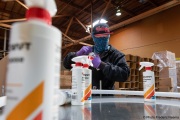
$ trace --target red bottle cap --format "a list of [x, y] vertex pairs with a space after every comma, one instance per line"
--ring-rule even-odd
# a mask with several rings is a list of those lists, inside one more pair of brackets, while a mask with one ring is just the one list
[[26, 16], [27, 20], [34, 19], [40, 19], [46, 22], [46, 23], [50, 25], [52, 22], [51, 21], [51, 17], [48, 11], [42, 8], [36, 7], [31, 7], [33, 8], [29, 8], [26, 13]]

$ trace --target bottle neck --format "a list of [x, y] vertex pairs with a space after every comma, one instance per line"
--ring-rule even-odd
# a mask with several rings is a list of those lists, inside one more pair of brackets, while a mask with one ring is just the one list
[[83, 64], [83, 68], [89, 68], [89, 65], [87, 64]]
[[75, 65], [77, 67], [82, 67], [84, 65], [80, 62], [76, 62]]
[[145, 70], [147, 70], [151, 71], [153, 69], [150, 67], [145, 67]]
[[52, 22], [51, 17], [48, 11], [42, 8], [36, 7], [32, 7], [28, 9], [26, 13], [26, 16], [27, 20], [35, 19], [39, 19], [50, 25], [51, 25]]

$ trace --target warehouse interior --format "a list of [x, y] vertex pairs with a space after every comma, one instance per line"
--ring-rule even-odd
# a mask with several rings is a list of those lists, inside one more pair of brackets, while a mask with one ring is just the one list
[[[70, 106], [60, 106], [59, 111], [59, 119], [78, 119], [76, 120], [85, 119], [110, 119], [114, 118], [115, 120], [121, 117], [125, 120], [158, 119], [179, 119], [180, 115], [179, 111], [180, 109], [179, 105], [180, 91], [180, 54], [179, 50], [180, 42], [180, 0], [55, 0], [57, 8], [56, 15], [52, 17], [52, 25], [59, 29], [62, 34], [62, 39], [60, 45], [60, 53], [61, 57], [60, 64], [60, 84], [59, 89], [72, 89], [72, 70], [66, 69], [63, 65], [64, 58], [71, 52], [76, 52], [84, 46], [93, 46], [94, 44], [91, 34], [93, 23], [98, 20], [103, 19], [106, 21], [112, 34], [110, 36], [109, 43], [116, 49], [125, 54], [126, 62], [130, 69], [130, 74], [127, 80], [123, 82], [116, 81], [114, 85], [114, 93], [112, 92], [118, 99], [113, 99], [109, 98], [104, 100], [102, 96], [100, 98], [92, 100], [90, 115], [83, 110], [85, 112], [77, 112], [82, 110], [83, 108]], [[26, 11], [29, 9], [23, 0], [2, 0], [0, 3], [0, 97], [6, 96], [6, 75], [8, 70], [7, 66], [8, 64], [9, 46], [12, 24], [19, 22], [26, 22]], [[155, 91], [158, 92], [157, 97], [160, 100], [157, 100], [156, 104], [145, 104], [139, 95], [144, 91], [143, 75], [144, 69], [140, 71], [140, 62], [151, 62], [155, 65], [151, 68], [154, 73], [155, 87]], [[103, 91], [98, 93], [95, 89], [94, 93], [103, 94]], [[0, 114], [3, 109], [0, 103]], [[75, 112], [78, 116], [72, 116]], [[137, 112], [133, 113], [133, 108]], [[68, 112], [70, 112], [71, 116], [68, 116]], [[89, 105], [84, 107], [88, 109]], [[172, 103], [168, 103], [171, 99]], [[117, 112], [118, 110], [123, 113]], [[130, 97], [133, 93], [134, 95]]]

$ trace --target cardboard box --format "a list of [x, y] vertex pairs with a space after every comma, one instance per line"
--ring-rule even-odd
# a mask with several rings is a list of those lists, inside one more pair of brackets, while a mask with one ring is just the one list
[[133, 62], [134, 60], [134, 59], [133, 55], [129, 54], [125, 55], [125, 57], [126, 61], [130, 61]]
[[169, 51], [165, 50], [167, 51], [162, 51], [156, 52], [154, 53], [152, 58], [155, 59], [168, 59], [175, 60], [176, 58], [175, 57], [175, 53], [173, 53]]
[[167, 86], [159, 86], [158, 89], [158, 91], [163, 92], [171, 92], [171, 87]]
[[[2, 93], [2, 91], [5, 92], [5, 91], [6, 86], [5, 88], [6, 84], [5, 86], [6, 82], [5, 79], [6, 81], [7, 64], [7, 60], [8, 62], [7, 56], [5, 57], [4, 58], [0, 60], [0, 96], [2, 96], [6, 93]], [[3, 86], [4, 86], [4, 87], [3, 88]]]
[[172, 87], [172, 82], [171, 84], [172, 80], [171, 78], [165, 78], [163, 79], [159, 79], [159, 86], [167, 86]]
[[168, 78], [172, 76], [177, 76], [177, 73], [176, 68], [174, 68], [164, 67], [159, 73], [159, 77], [162, 78]]
[[72, 75], [72, 71], [66, 70], [64, 70], [64, 75]]
[[131, 87], [131, 82], [119, 82], [120, 84], [119, 83], [119, 88], [126, 88], [130, 89]]
[[114, 87], [115, 85], [115, 90], [118, 90], [120, 87], [120, 83], [119, 82], [115, 82]]
[[72, 85], [72, 76], [70, 75], [60, 75], [60, 88], [63, 89], [70, 89]]

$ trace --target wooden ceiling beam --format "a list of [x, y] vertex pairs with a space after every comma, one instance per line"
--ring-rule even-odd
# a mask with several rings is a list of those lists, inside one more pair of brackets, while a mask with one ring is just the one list
[[82, 42], [79, 42], [79, 44], [87, 46], [92, 46], [94, 45]]
[[18, 3], [26, 9], [29, 9], [25, 4], [18, 0], [15, 1]]
[[[168, 9], [175, 6], [180, 5], [180, 1], [176, 0], [175, 1], [171, 1], [167, 3], [155, 8], [141, 14], [129, 19], [124, 21], [111, 26], [110, 27], [111, 32], [113, 30], [115, 30], [121, 27], [132, 23], [142, 19], [146, 18], [150, 16], [158, 13]], [[91, 35], [89, 35], [85, 37], [75, 41], [77, 42], [73, 44], [72, 43], [62, 47], [62, 49], [64, 49], [73, 45], [79, 44], [79, 42], [83, 42], [87, 40], [91, 39]]]
[[[27, 19], [25, 18], [20, 18], [18, 19], [14, 19], [4, 20], [0, 20], [0, 23], [5, 23], [12, 22], [16, 22], [25, 21]], [[69, 15], [57, 15], [52, 18], [61, 17], [67, 17]]]
[[11, 11], [4, 9], [0, 9], [1, 12], [9, 14], [9, 15], [14, 14], [21, 17], [25, 17], [23, 16], [25, 15], [19, 14], [16, 12]]
[[[84, 10], [90, 6], [91, 6], [91, 3], [88, 4], [84, 7], [77, 13], [74, 15], [77, 16], [78, 15]], [[96, 0], [92, 0], [94, 1]]]
[[[75, 17], [75, 18], [77, 21], [85, 30], [85, 32], [87, 28], [85, 26], [79, 19]], [[88, 33], [90, 34], [89, 31]]]
[[25, 18], [21, 18], [19, 19], [14, 19], [4, 20], [0, 20], [0, 23], [5, 23], [12, 22], [16, 22], [25, 21], [27, 19]]
[[[77, 5], [73, 3], [70, 3], [69, 5], [79, 10], [84, 12], [89, 15], [91, 15], [91, 12], [88, 11], [84, 9], [83, 11], [83, 7]], [[101, 15], [94, 12], [93, 11], [93, 15], [97, 17], [98, 19]], [[66, 4], [68, 4], [68, 1], [64, 0], [62, 0], [60, 1]], [[115, 21], [111, 20], [107, 20], [113, 24], [115, 24]], [[76, 15], [75, 17], [77, 17]]]
[[5, 24], [4, 23], [0, 23], [0, 26], [3, 27], [7, 28], [11, 28], [11, 25]]
[[100, 18], [101, 20], [104, 15], [111, 1], [112, 0], [109, 0], [106, 5], [106, 6], [103, 11]]
[[57, 12], [57, 16], [58, 15], [66, 8], [67, 8], [67, 7], [70, 3], [72, 0], [71, 0], [68, 2], [69, 3], [65, 5], [61, 10]]
[[158, 7], [159, 5], [155, 2], [151, 0], [148, 0], [148, 2], [152, 4], [154, 7]]
[[66, 36], [72, 23], [74, 17], [72, 17], [69, 22], [69, 23], [65, 32], [65, 34]]
[[64, 33], [62, 31], [62, 35], [63, 35], [70, 40], [70, 41], [74, 43], [76, 41], [74, 40], [68, 36]]

